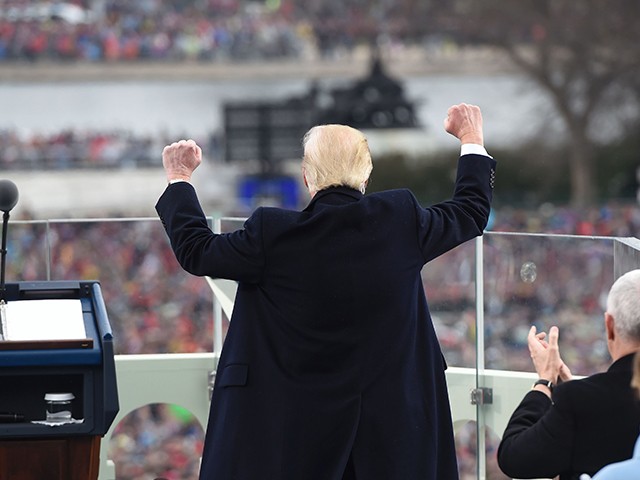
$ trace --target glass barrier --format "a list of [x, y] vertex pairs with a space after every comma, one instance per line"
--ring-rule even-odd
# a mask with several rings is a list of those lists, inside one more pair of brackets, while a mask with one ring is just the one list
[[475, 245], [472, 240], [431, 261], [422, 271], [423, 282], [433, 322], [448, 366], [475, 368], [476, 363], [476, 309], [475, 305], [476, 291], [476, 270]]
[[[603, 314], [607, 292], [617, 275], [640, 266], [640, 240], [605, 237], [521, 234], [491, 232], [468, 242], [432, 261], [423, 269], [423, 280], [435, 327], [449, 367], [476, 368], [477, 387], [481, 389], [484, 370], [533, 371], [525, 339], [532, 324], [546, 332], [553, 324], [560, 327], [560, 346], [563, 357], [575, 375], [586, 375], [606, 369], [610, 361], [604, 335]], [[210, 286], [204, 279], [185, 273], [176, 261], [160, 221], [154, 218], [120, 219], [13, 221], [9, 223], [6, 281], [67, 280], [100, 280], [114, 335], [117, 354], [218, 352], [230, 321], [215, 300]], [[488, 478], [503, 479], [495, 463], [495, 453], [501, 432], [485, 431], [481, 411], [491, 406], [479, 404], [475, 423], [459, 429], [456, 438], [462, 479]], [[227, 232], [241, 227], [244, 219], [223, 218], [210, 221], [215, 232]]]
[[22, 222], [10, 221], [7, 230], [6, 279], [7, 283], [18, 281], [50, 280], [50, 268], [48, 224], [44, 222]]
[[[640, 266], [640, 245], [637, 239], [559, 235], [541, 235], [491, 232], [478, 239], [476, 252], [481, 261], [477, 268], [477, 278], [481, 279], [477, 302], [480, 306], [476, 320], [478, 355], [476, 363], [476, 388], [483, 389], [486, 370], [497, 370], [535, 372], [527, 346], [527, 335], [532, 325], [539, 331], [548, 332], [551, 326], [559, 326], [559, 346], [562, 358], [576, 376], [588, 375], [606, 370], [611, 362], [607, 346], [604, 322], [604, 314], [609, 289], [619, 275]], [[497, 448], [503, 431], [492, 431], [484, 422], [485, 413], [491, 405], [477, 406], [477, 422], [475, 435], [468, 438], [477, 444], [475, 451], [484, 453], [475, 456], [476, 470], [469, 478], [508, 479], [497, 467]], [[504, 412], [508, 418], [512, 412]]]
[[484, 324], [485, 368], [501, 370], [534, 371], [528, 351], [526, 337], [532, 324], [539, 331], [546, 331], [555, 324], [560, 330], [560, 345], [563, 358], [575, 375], [586, 375], [606, 369], [610, 361], [604, 331], [604, 313], [608, 291], [614, 281], [614, 238], [490, 233], [484, 236]]
[[99, 280], [114, 335], [115, 354], [176, 353], [211, 352], [213, 347], [213, 296], [205, 281], [185, 272], [176, 261], [159, 219], [139, 219], [53, 220], [40, 222], [10, 222], [7, 234], [6, 282], [45, 280]]
[[470, 241], [432, 261], [423, 270], [424, 285], [435, 327], [449, 366], [476, 368], [479, 354], [483, 357], [484, 368], [502, 370], [533, 371], [525, 340], [530, 327], [534, 325], [540, 330], [546, 330], [553, 325], [560, 326], [563, 355], [575, 374], [584, 375], [606, 368], [609, 361], [603, 327], [604, 304], [608, 290], [614, 280], [614, 238], [551, 235], [515, 234], [490, 232], [484, 235], [481, 242], [483, 305], [483, 352], [477, 352], [478, 339], [476, 333], [478, 324], [476, 303], [477, 291], [476, 279], [478, 274], [476, 242]]

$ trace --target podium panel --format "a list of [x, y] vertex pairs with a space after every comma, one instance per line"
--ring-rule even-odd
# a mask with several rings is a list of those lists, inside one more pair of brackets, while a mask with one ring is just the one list
[[[74, 306], [80, 305], [77, 311], [79, 323], [83, 323], [82, 335], [86, 334], [86, 338], [66, 339], [63, 334], [49, 341], [34, 331], [36, 339], [0, 340], [0, 447], [0, 477], [15, 480], [46, 479], [97, 479], [100, 439], [108, 431], [119, 409], [112, 333], [99, 283], [95, 281], [50, 281], [12, 283], [6, 285], [6, 298], [7, 307], [28, 305], [19, 302], [36, 300], [71, 299]], [[46, 393], [64, 393], [72, 394], [71, 418], [55, 422], [47, 420]], [[38, 320], [47, 329], [46, 321], [64, 320], [45, 310], [40, 313], [42, 319], [26, 318], [26, 321]], [[13, 318], [14, 323], [22, 319]]]
[[0, 440], [0, 478], [15, 480], [94, 480], [98, 478], [99, 468], [100, 437], [80, 436], [74, 437], [39, 439]]

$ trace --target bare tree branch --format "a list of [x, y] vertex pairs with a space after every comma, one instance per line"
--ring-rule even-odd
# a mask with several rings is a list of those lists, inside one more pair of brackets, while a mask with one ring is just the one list
[[571, 153], [568, 160], [572, 173], [572, 199], [575, 204], [584, 205], [592, 202], [596, 196], [595, 185], [592, 129], [596, 118], [611, 112], [610, 103], [613, 98], [629, 98], [620, 93], [637, 88], [640, 63], [640, 3], [623, 0], [460, 0], [455, 11], [443, 15], [464, 13], [458, 26], [471, 41], [477, 44], [491, 45], [504, 51], [522, 71], [548, 93], [567, 128]]

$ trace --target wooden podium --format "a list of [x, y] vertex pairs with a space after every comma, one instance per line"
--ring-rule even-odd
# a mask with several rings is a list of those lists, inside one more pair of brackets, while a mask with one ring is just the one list
[[100, 436], [74, 436], [61, 438], [33, 438], [17, 440], [0, 440], [0, 479], [21, 480], [97, 480], [99, 471]]
[[[24, 308], [26, 301], [69, 299], [80, 309], [79, 319], [84, 325], [85, 338], [24, 341], [7, 339], [0, 341], [0, 413], [5, 414], [0, 426], [0, 480], [97, 480], [100, 466], [100, 442], [114, 420], [119, 408], [113, 346], [113, 337], [99, 283], [95, 281], [46, 281], [42, 282], [23, 282], [7, 284], [7, 305]], [[72, 394], [71, 421], [55, 425], [46, 422], [45, 395], [63, 392]], [[64, 321], [68, 314], [56, 316], [49, 310], [41, 313], [30, 313], [25, 319], [25, 324], [37, 319], [44, 330]]]

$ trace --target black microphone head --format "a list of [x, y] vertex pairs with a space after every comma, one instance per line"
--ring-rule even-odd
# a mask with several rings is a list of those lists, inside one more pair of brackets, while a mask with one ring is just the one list
[[19, 193], [16, 185], [12, 181], [4, 179], [0, 179], [0, 211], [8, 212], [14, 208], [18, 201]]

